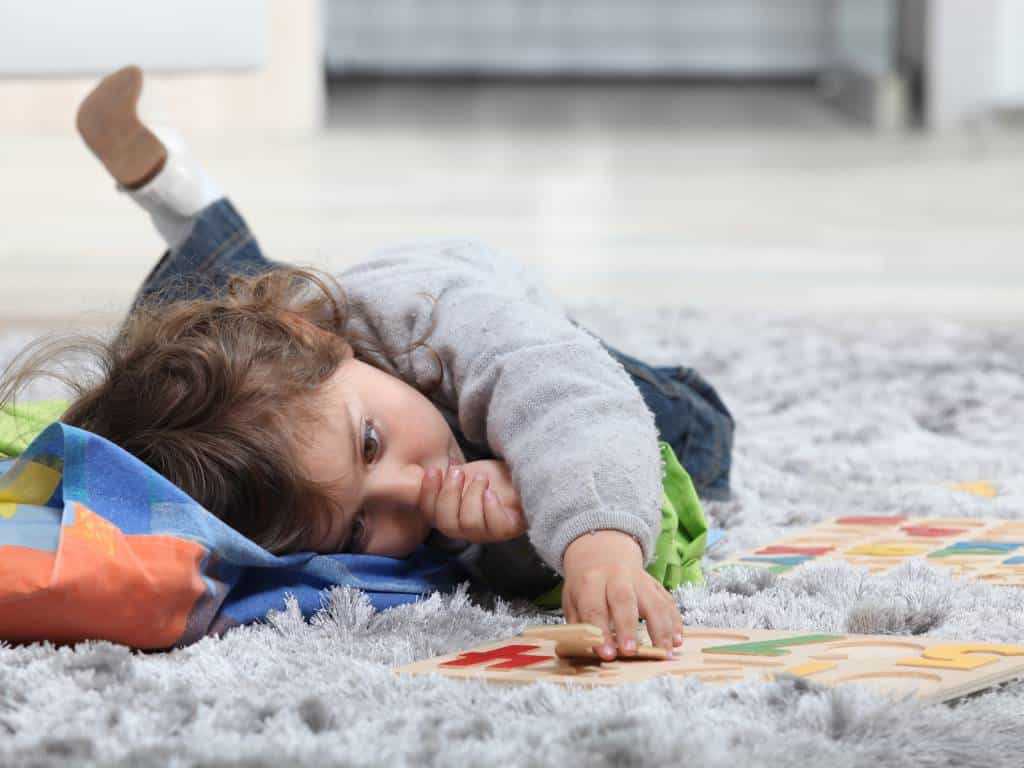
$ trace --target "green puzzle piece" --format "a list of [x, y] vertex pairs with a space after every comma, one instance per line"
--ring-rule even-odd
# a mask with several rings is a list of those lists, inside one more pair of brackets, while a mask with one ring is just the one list
[[718, 646], [704, 648], [702, 652], [775, 656], [787, 655], [788, 651], [784, 650], [785, 646], [801, 645], [826, 642], [845, 639], [845, 636], [835, 635], [813, 634], [779, 639]]

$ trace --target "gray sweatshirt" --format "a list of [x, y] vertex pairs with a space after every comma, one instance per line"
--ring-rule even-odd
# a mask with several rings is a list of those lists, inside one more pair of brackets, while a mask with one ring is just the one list
[[[616, 529], [634, 536], [642, 547], [644, 564], [650, 564], [661, 525], [662, 469], [654, 418], [627, 372], [591, 334], [572, 323], [561, 306], [525, 265], [502, 257], [474, 242], [460, 240], [404, 245], [378, 252], [373, 258], [339, 274], [351, 314], [348, 328], [368, 336], [378, 348], [404, 349], [437, 323], [424, 342], [437, 353], [444, 367], [440, 386], [428, 395], [452, 425], [457, 424], [469, 441], [486, 447], [507, 463], [527, 519], [529, 542], [542, 561], [561, 576], [564, 550], [579, 536], [598, 529]], [[438, 380], [437, 358], [423, 348], [396, 357], [374, 356], [365, 360], [421, 389]]]

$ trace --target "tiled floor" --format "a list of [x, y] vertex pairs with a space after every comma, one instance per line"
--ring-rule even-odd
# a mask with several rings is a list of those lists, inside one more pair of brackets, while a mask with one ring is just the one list
[[[341, 268], [392, 242], [441, 236], [472, 236], [543, 268], [553, 289], [569, 301], [606, 297], [627, 305], [666, 303], [735, 308], [764, 307], [805, 312], [934, 313], [971, 321], [1024, 324], [1024, 130], [993, 125], [980, 134], [875, 136], [849, 124], [820, 103], [810, 89], [794, 86], [635, 84], [444, 84], [429, 86], [365, 83], [331, 87], [329, 130], [313, 141], [269, 144], [254, 136], [190, 137], [188, 115], [175, 116], [175, 124], [249, 219], [267, 251], [276, 258]], [[0, 139], [0, 316], [6, 324], [105, 324], [121, 313], [161, 247], [144, 214], [120, 195], [70, 130], [67, 137]]]

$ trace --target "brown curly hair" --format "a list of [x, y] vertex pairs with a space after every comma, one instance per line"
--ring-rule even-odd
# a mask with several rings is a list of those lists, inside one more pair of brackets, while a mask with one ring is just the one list
[[[348, 356], [380, 361], [370, 343], [347, 332], [348, 313], [343, 292], [335, 278], [315, 270], [280, 268], [253, 276], [232, 278], [222, 289], [205, 286], [206, 298], [167, 302], [163, 294], [150, 295], [133, 310], [120, 330], [108, 341], [81, 333], [40, 339], [17, 356], [0, 377], [0, 404], [10, 402], [33, 378], [57, 378], [75, 394], [61, 421], [103, 436], [139, 458], [233, 528], [275, 555], [307, 548], [315, 519], [332, 511], [328, 489], [308, 479], [297, 461], [296, 442], [304, 427], [314, 422], [319, 404], [318, 391]], [[91, 362], [91, 376], [69, 367], [68, 360], [80, 356]], [[402, 352], [426, 346], [421, 339]]]

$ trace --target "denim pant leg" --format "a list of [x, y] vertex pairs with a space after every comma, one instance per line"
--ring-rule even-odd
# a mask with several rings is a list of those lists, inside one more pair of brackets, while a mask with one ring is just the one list
[[622, 364], [633, 380], [654, 416], [660, 439], [672, 446], [680, 462], [690, 475], [701, 499], [726, 500], [730, 495], [729, 481], [734, 428], [734, 419], [717, 393], [694, 369], [683, 366], [654, 367], [605, 345], [610, 354]]
[[146, 278], [132, 306], [155, 295], [163, 302], [205, 297], [225, 284], [234, 275], [251, 275], [279, 266], [265, 257], [243, 218], [226, 198], [205, 207], [195, 218], [193, 228], [184, 242], [166, 253]]

